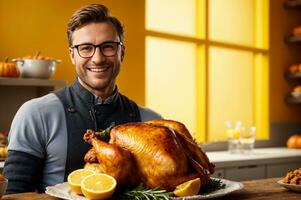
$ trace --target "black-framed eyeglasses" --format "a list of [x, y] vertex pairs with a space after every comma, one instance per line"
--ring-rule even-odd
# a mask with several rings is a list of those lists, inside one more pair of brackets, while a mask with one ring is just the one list
[[108, 57], [115, 56], [117, 52], [119, 45], [122, 46], [123, 44], [122, 42], [108, 41], [106, 42], [104, 42], [98, 45], [90, 44], [91, 43], [84, 44], [80, 44], [72, 46], [71, 48], [76, 48], [80, 57], [85, 58], [92, 58], [95, 53], [97, 47], [99, 48], [103, 56]]

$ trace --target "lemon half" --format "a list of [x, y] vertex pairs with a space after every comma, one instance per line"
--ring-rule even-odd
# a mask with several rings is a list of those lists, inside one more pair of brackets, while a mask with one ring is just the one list
[[111, 197], [115, 191], [116, 186], [117, 182], [114, 177], [113, 177], [109, 175], [100, 173], [96, 173], [88, 176], [83, 179], [81, 183], [81, 189], [84, 195], [87, 199], [107, 199]]
[[70, 186], [71, 190], [78, 194], [82, 194], [81, 187], [81, 183], [84, 178], [89, 175], [91, 175], [95, 173], [93, 170], [87, 169], [78, 169], [76, 170], [75, 170], [68, 175], [67, 181], [69, 186]]
[[188, 196], [197, 195], [200, 189], [201, 183], [200, 177], [195, 179], [191, 180], [183, 183], [177, 186], [173, 193], [177, 196], [180, 197]]

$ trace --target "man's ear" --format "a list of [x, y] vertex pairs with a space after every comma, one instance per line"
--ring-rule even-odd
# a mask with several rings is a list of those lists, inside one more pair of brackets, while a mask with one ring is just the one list
[[75, 64], [74, 53], [74, 49], [73, 48], [69, 48], [69, 54], [72, 64]]
[[121, 50], [121, 61], [123, 61], [125, 54], [125, 46], [123, 45], [124, 46], [120, 46], [122, 47]]

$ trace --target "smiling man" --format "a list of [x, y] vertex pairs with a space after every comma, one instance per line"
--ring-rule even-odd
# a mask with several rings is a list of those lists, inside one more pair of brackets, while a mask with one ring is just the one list
[[115, 87], [115, 80], [120, 70], [120, 66], [124, 56], [125, 48], [115, 28], [112, 23], [95, 23], [93, 22], [74, 31], [71, 38], [73, 46], [70, 47], [70, 55], [72, 62], [76, 67], [76, 71], [79, 78], [79, 82], [88, 90], [98, 96], [104, 99], [111, 95]]
[[76, 11], [69, 21], [67, 30], [70, 58], [76, 69], [77, 78], [72, 85], [42, 97], [30, 100], [21, 106], [13, 120], [9, 135], [8, 156], [5, 162], [4, 174], [9, 181], [7, 193], [12, 193], [36, 191], [43, 192], [47, 186], [52, 185], [66, 181], [66, 178], [70, 172], [84, 166], [84, 156], [91, 146], [83, 140], [83, 135], [87, 129], [98, 131], [109, 127], [112, 123], [119, 124], [130, 122], [144, 121], [162, 117], [156, 112], [138, 105], [134, 102], [119, 92], [115, 82], [120, 70], [125, 53], [124, 38], [124, 32], [123, 27], [117, 18], [113, 17], [104, 5], [96, 4], [91, 4]]

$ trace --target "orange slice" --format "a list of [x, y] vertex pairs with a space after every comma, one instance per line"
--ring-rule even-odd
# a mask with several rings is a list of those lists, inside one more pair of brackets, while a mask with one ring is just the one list
[[188, 196], [197, 195], [200, 189], [201, 183], [200, 177], [195, 179], [191, 180], [183, 183], [177, 186], [173, 193], [177, 196], [180, 197]]
[[100, 173], [96, 173], [88, 176], [83, 179], [81, 183], [81, 189], [84, 195], [87, 199], [107, 199], [111, 197], [115, 191], [115, 190], [117, 183], [114, 177], [113, 177], [109, 175]]
[[72, 172], [68, 175], [67, 181], [69, 186], [70, 186], [71, 190], [78, 194], [82, 194], [81, 187], [81, 183], [84, 178], [89, 175], [95, 174], [96, 173], [92, 170], [88, 169], [79, 169]]

